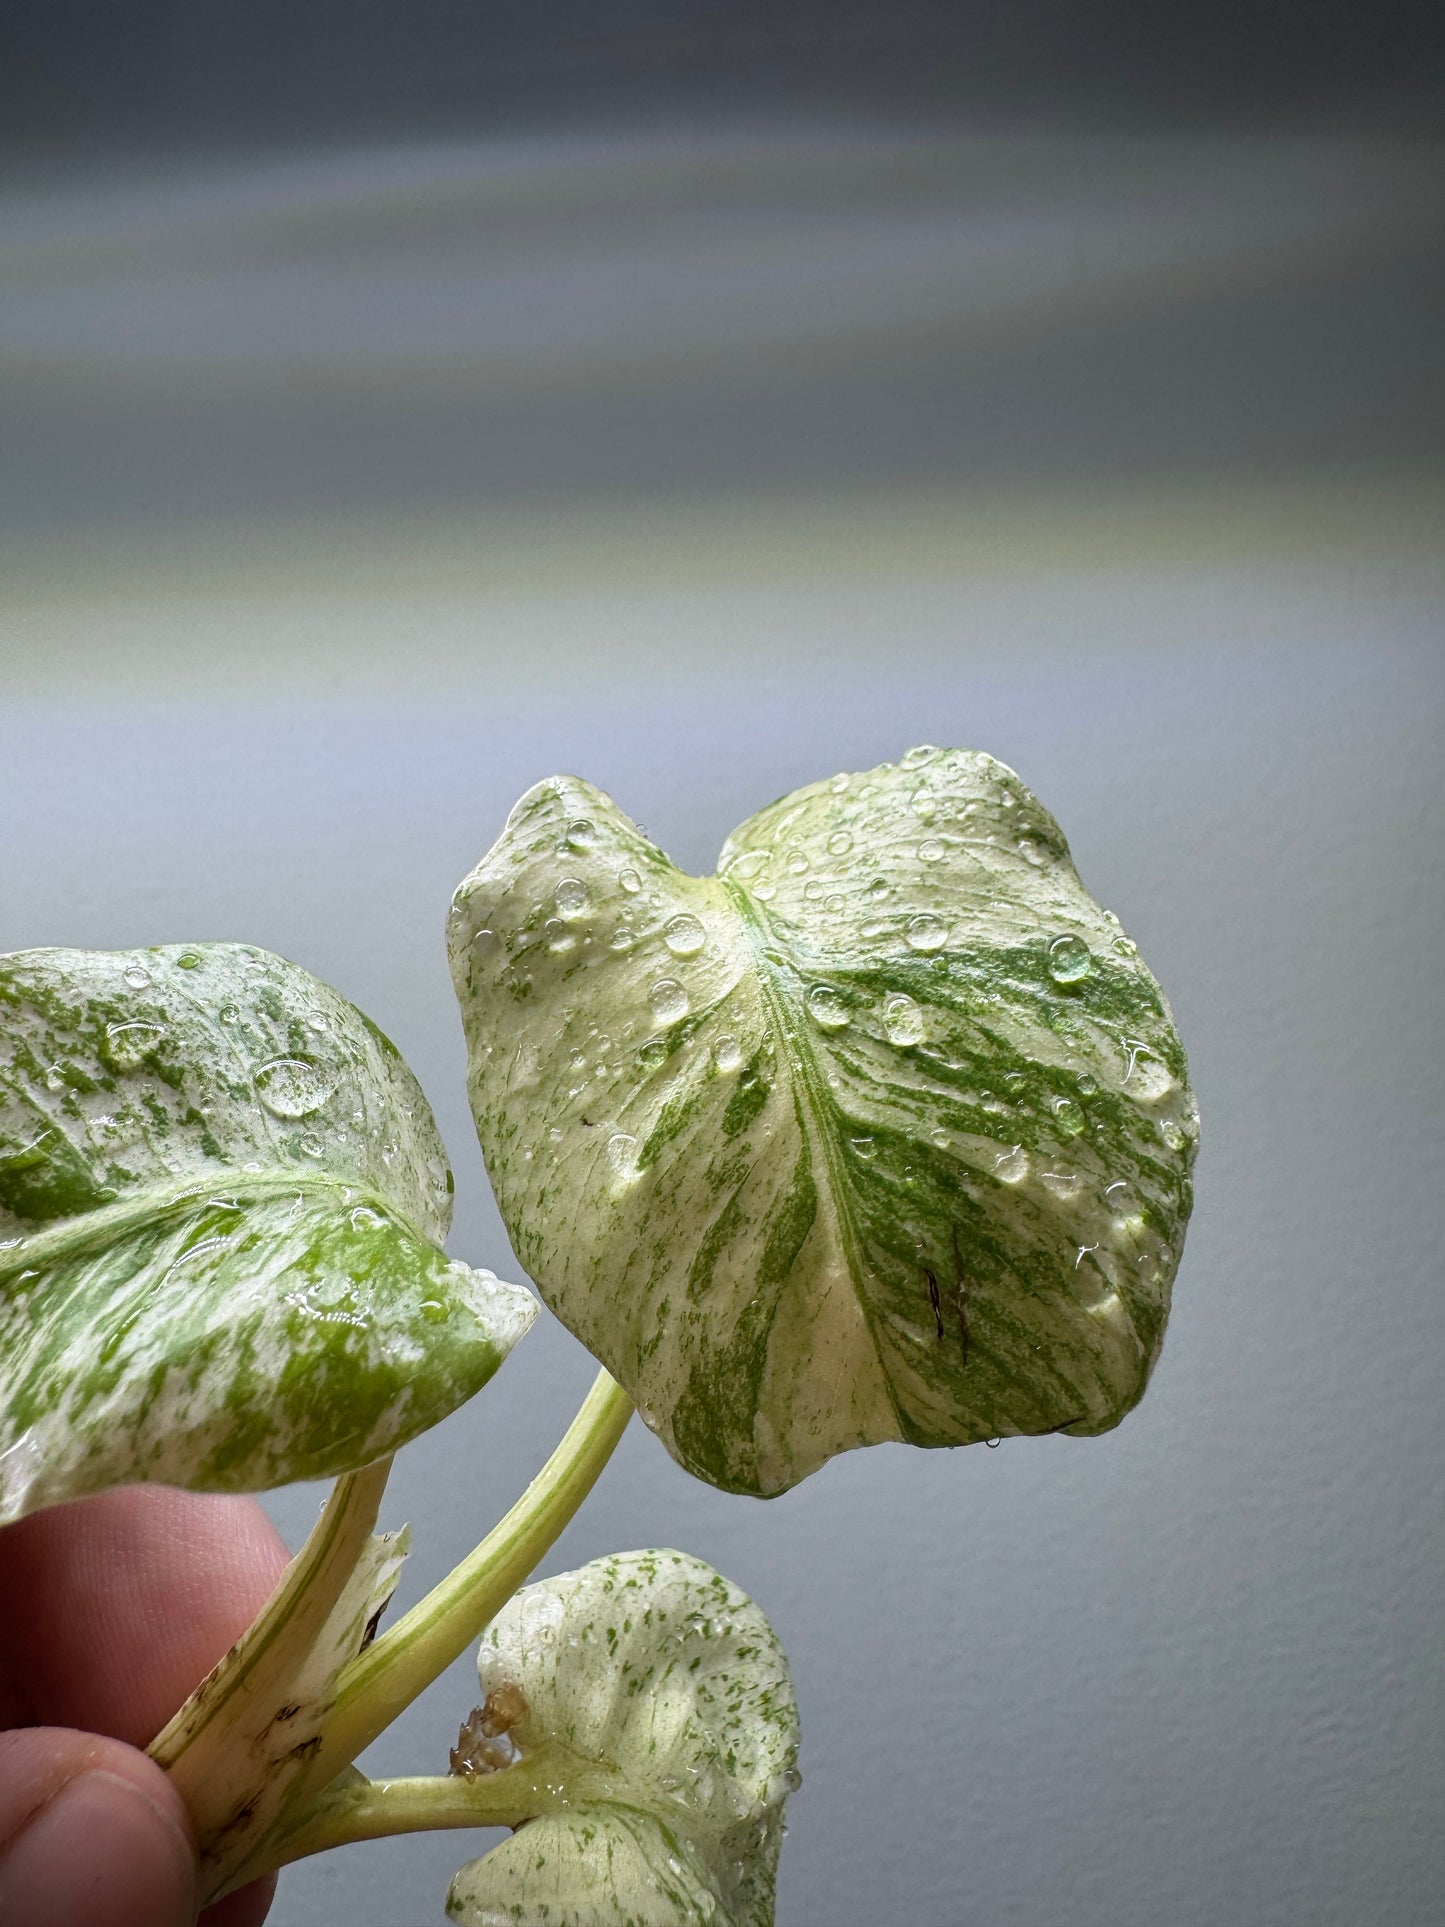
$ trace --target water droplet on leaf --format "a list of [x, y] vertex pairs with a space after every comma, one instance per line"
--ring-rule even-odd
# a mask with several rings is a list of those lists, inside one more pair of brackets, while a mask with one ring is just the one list
[[1001, 1182], [1011, 1185], [1019, 1184], [1028, 1176], [1030, 1167], [1029, 1158], [1022, 1145], [1016, 1145], [995, 1159], [995, 1174]]
[[664, 928], [664, 942], [671, 953], [680, 957], [694, 956], [704, 948], [706, 941], [706, 933], [700, 921], [689, 913], [681, 913], [670, 919]]
[[321, 1109], [334, 1094], [338, 1080], [328, 1071], [302, 1058], [281, 1055], [261, 1064], [253, 1075], [259, 1101], [273, 1116], [290, 1121], [309, 1116]]
[[1044, 1172], [1039, 1175], [1043, 1184], [1052, 1194], [1062, 1200], [1068, 1200], [1077, 1196], [1081, 1188], [1081, 1181], [1076, 1173]]
[[1104, 1198], [1112, 1216], [1119, 1223], [1126, 1224], [1142, 1218], [1142, 1206], [1136, 1193], [1126, 1180], [1117, 1180], [1105, 1187]]
[[730, 1034], [725, 1034], [718, 1037], [713, 1044], [713, 1056], [719, 1070], [725, 1073], [736, 1071], [742, 1063], [741, 1047], [738, 1038]]
[[686, 1015], [689, 1007], [688, 995], [683, 986], [674, 979], [664, 978], [654, 983], [649, 990], [649, 1002], [655, 1017], [660, 1023], [673, 1024]]
[[1147, 1104], [1158, 1103], [1177, 1089], [1177, 1081], [1166, 1063], [1147, 1046], [1127, 1038], [1124, 1042], [1127, 1058], [1125, 1084], [1128, 1094], [1139, 1102]]
[[1056, 1125], [1061, 1135], [1072, 1138], [1081, 1135], [1085, 1128], [1085, 1118], [1081, 1107], [1071, 1099], [1063, 1097], [1055, 1097], [1051, 1105]]
[[919, 952], [931, 952], [942, 948], [947, 940], [947, 930], [938, 917], [928, 913], [922, 913], [911, 918], [905, 933], [906, 940], [910, 947]]
[[578, 819], [568, 825], [565, 834], [565, 841], [572, 849], [581, 852], [591, 849], [596, 841], [596, 826], [588, 819]]
[[827, 847], [829, 854], [840, 857], [848, 854], [853, 849], [854, 839], [848, 831], [839, 829], [832, 834], [828, 840]]
[[1050, 976], [1058, 983], [1071, 984], [1087, 976], [1092, 968], [1092, 957], [1088, 947], [1080, 937], [1071, 932], [1056, 937], [1049, 943], [1047, 965]]
[[883, 1023], [889, 1042], [899, 1047], [908, 1047], [920, 1043], [925, 1035], [925, 1022], [921, 1008], [911, 997], [903, 993], [892, 993], [885, 1000], [883, 1008]]
[[124, 1073], [138, 1069], [158, 1046], [165, 1035], [164, 1027], [145, 1022], [129, 1022], [107, 1026], [103, 1055], [113, 1069]]
[[586, 885], [580, 879], [568, 877], [560, 880], [555, 888], [554, 897], [559, 914], [563, 919], [573, 920], [585, 914], [590, 905], [590, 897]]
[[940, 839], [930, 838], [919, 844], [917, 853], [921, 861], [928, 863], [939, 862], [946, 854], [946, 846]]
[[818, 1026], [826, 1030], [837, 1030], [846, 1027], [850, 1020], [847, 1005], [836, 990], [826, 984], [815, 984], [809, 988], [805, 1000], [809, 1015]]

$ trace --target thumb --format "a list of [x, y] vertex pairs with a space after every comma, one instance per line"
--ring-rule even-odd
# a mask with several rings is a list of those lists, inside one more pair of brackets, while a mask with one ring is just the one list
[[182, 1804], [163, 1772], [143, 1754], [122, 1742], [64, 1728], [32, 1728], [0, 1733], [0, 1927], [192, 1927], [196, 1917], [196, 1858]]

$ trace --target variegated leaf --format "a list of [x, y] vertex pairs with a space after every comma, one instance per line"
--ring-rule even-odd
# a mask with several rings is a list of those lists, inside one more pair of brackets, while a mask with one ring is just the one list
[[495, 1727], [518, 1756], [513, 1778], [532, 1768], [548, 1808], [455, 1878], [447, 1910], [471, 1927], [770, 1927], [784, 1802], [797, 1783], [797, 1711], [784, 1655], [760, 1609], [711, 1568], [677, 1551], [650, 1551], [615, 1555], [524, 1589], [483, 1636], [479, 1681]]
[[529, 1823], [483, 1858], [464, 1867], [454, 1879], [446, 1909], [464, 1927], [751, 1927], [755, 1921], [766, 1927], [773, 1919], [772, 1901], [761, 1915], [731, 1912], [707, 1869], [684, 1838], [654, 1817], [619, 1806], [545, 1815]]
[[937, 1447], [1020, 1433], [1105, 1431], [1137, 1402], [1158, 1354], [1189, 1207], [1197, 1120], [1183, 1052], [1162, 993], [1117, 922], [1083, 891], [1059, 827], [1013, 773], [985, 754], [919, 749], [895, 764], [809, 786], [759, 813], [729, 839], [714, 878], [684, 875], [602, 793], [559, 777], [530, 791], [454, 900], [449, 946], [470, 1047], [472, 1105], [492, 1181], [517, 1252], [550, 1305], [633, 1395], [645, 1419], [689, 1470], [725, 1488], [773, 1495], [846, 1448], [892, 1438]]
[[534, 1314], [529, 1294], [445, 1258], [451, 1181], [430, 1109], [396, 1050], [355, 1007], [302, 970], [260, 950], [219, 943], [114, 953], [47, 950], [0, 957], [0, 1521], [116, 1483], [145, 1479], [215, 1490], [252, 1490], [365, 1465], [434, 1423], [484, 1384]]

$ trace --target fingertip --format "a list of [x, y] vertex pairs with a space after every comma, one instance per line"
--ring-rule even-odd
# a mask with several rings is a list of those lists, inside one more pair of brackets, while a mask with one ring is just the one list
[[276, 1879], [273, 1874], [253, 1883], [216, 1903], [202, 1913], [198, 1927], [261, 1927], [268, 1913], [276, 1888]]
[[64, 1729], [40, 1728], [0, 1735], [0, 1918], [31, 1927], [192, 1927], [197, 1903], [195, 1854], [182, 1804], [165, 1775], [143, 1755], [122, 1743]]
[[4, 1547], [8, 1586], [0, 1602], [0, 1638], [30, 1690], [37, 1716], [67, 1725], [102, 1731], [139, 1745], [147, 1743], [256, 1615], [287, 1561], [286, 1547], [254, 1499], [201, 1495], [164, 1487], [140, 1486], [114, 1490], [36, 1515], [6, 1529]]

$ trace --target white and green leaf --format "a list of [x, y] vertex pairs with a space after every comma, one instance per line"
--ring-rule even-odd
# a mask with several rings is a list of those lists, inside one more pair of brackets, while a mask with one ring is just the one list
[[[730, 1910], [710, 1873], [684, 1838], [665, 1823], [621, 1805], [545, 1815], [527, 1824], [483, 1858], [464, 1867], [455, 1878], [448, 1899], [448, 1914], [465, 1927], [751, 1927], [754, 1920], [768, 1927], [774, 1912], [743, 1913]], [[777, 1854], [773, 1846], [770, 1860], [775, 1870]]]
[[985, 754], [924, 748], [881, 768], [812, 785], [759, 812], [727, 840], [716, 877], [686, 876], [606, 797], [579, 779], [557, 778], [530, 790], [453, 903], [449, 950], [469, 1042], [471, 1101], [490, 1175], [516, 1251], [550, 1305], [629, 1391], [647, 1421], [689, 1471], [728, 1489], [773, 1495], [846, 1448], [894, 1438], [936, 1447], [1022, 1433], [1105, 1431], [1138, 1401], [1158, 1353], [1190, 1203], [1197, 1120], [1183, 1051], [1162, 992], [1117, 922], [1084, 892], [1057, 824], [1013, 773]]
[[113, 953], [49, 950], [0, 957], [0, 1521], [110, 1485], [144, 1479], [214, 1490], [252, 1490], [353, 1469], [388, 1453], [459, 1405], [488, 1379], [534, 1315], [529, 1294], [445, 1257], [452, 1180], [429, 1107], [395, 1048], [347, 1001], [297, 967], [257, 949], [215, 943]]
[[784, 1802], [797, 1784], [798, 1721], [786, 1661], [768, 1621], [751, 1601], [706, 1564], [674, 1551], [648, 1551], [617, 1555], [524, 1589], [489, 1628], [478, 1655], [482, 1692], [517, 1759], [498, 1774], [539, 1788], [541, 1810], [498, 1848], [459, 1872], [447, 1911], [470, 1927], [771, 1927]]

